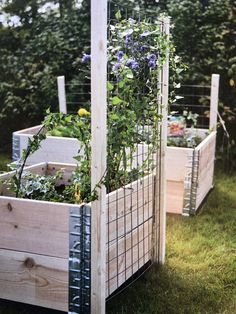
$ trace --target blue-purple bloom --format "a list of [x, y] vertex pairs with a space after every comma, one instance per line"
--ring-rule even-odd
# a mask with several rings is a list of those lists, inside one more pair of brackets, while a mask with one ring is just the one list
[[153, 53], [154, 54], [151, 54], [147, 57], [148, 61], [156, 61], [157, 60], [157, 56]]
[[149, 61], [148, 64], [149, 67], [153, 69], [156, 67], [156, 61]]
[[142, 52], [146, 50], [147, 48], [148, 50], [148, 46], [147, 45], [143, 45], [141, 46], [140, 47], [140, 51]]
[[126, 35], [125, 38], [125, 47], [127, 48], [128, 47], [130, 42], [131, 42], [131, 37], [128, 35]]
[[117, 58], [119, 62], [122, 61], [123, 55], [124, 57], [124, 52], [122, 51], [118, 51], [117, 54]]
[[148, 56], [147, 57], [148, 62], [148, 66], [153, 69], [157, 66], [156, 65], [157, 55], [153, 53]]
[[139, 66], [138, 62], [132, 59], [128, 59], [126, 62], [126, 66], [130, 67], [130, 68], [134, 69], [134, 70], [139, 68]]
[[118, 70], [121, 66], [121, 63], [117, 62], [119, 63], [114, 64], [112, 68], [113, 72], [114, 71]]
[[138, 61], [137, 63], [136, 61], [132, 63], [131, 68], [135, 70], [139, 68], [139, 66]]
[[83, 63], [87, 63], [90, 62], [91, 58], [91, 55], [87, 54], [83, 54], [82, 61]]

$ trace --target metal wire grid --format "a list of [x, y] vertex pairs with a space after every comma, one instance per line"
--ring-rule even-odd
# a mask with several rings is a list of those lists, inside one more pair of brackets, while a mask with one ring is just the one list
[[182, 115], [184, 110], [191, 111], [198, 114], [197, 128], [209, 129], [209, 124], [210, 102], [210, 98], [211, 86], [205, 85], [182, 85], [177, 92], [179, 97], [184, 97], [179, 99], [174, 103], [170, 107], [170, 112], [174, 111], [178, 113], [175, 115]]
[[[130, 166], [124, 170], [133, 170], [141, 164], [147, 163], [147, 170], [144, 176], [139, 174], [135, 181], [131, 182], [125, 186], [112, 192], [107, 195], [107, 276], [106, 285], [107, 289], [106, 294], [109, 299], [127, 287], [126, 282], [130, 284], [140, 276], [145, 270], [145, 264], [148, 270], [151, 265], [150, 261], [153, 251], [153, 232], [154, 206], [155, 184], [160, 184], [160, 180], [154, 176], [154, 168], [160, 166], [156, 164], [156, 158], [150, 146], [145, 143], [137, 143], [135, 151], [132, 156]], [[114, 22], [114, 8], [121, 11], [121, 13], [127, 20], [130, 16], [138, 22], [144, 17], [141, 12], [137, 13], [110, 1], [108, 17], [109, 25]], [[155, 136], [153, 127], [141, 125], [141, 132], [147, 132], [148, 136], [146, 140], [149, 142], [151, 136]], [[146, 92], [142, 90], [134, 94], [138, 101], [144, 97]], [[157, 145], [160, 148], [160, 136], [156, 139]], [[142, 269], [141, 274], [136, 275], [139, 269]], [[108, 80], [112, 79], [108, 72]], [[137, 125], [137, 130], [140, 130], [140, 126]], [[158, 108], [156, 108], [156, 114], [158, 114]]]

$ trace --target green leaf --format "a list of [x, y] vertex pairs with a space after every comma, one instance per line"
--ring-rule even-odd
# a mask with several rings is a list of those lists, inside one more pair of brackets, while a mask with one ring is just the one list
[[113, 105], [117, 105], [123, 102], [124, 101], [117, 96], [114, 96], [112, 99], [112, 103]]
[[70, 123], [72, 120], [72, 116], [70, 115], [65, 117], [65, 122]]
[[125, 81], [120, 81], [118, 84], [119, 89], [120, 88], [123, 88], [125, 84]]
[[122, 11], [118, 10], [115, 15], [116, 19], [119, 20], [122, 18], [121, 13], [121, 12]]
[[129, 70], [126, 75], [127, 78], [129, 79], [133, 79], [134, 78], [133, 73], [131, 70]]
[[112, 91], [114, 88], [113, 84], [111, 84], [108, 80], [107, 85], [107, 87], [108, 91]]

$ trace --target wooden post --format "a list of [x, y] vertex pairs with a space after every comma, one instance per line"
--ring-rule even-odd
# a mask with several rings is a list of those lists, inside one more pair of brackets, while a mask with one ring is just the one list
[[[92, 143], [92, 162], [91, 177], [92, 191], [104, 176], [106, 169], [106, 151], [107, 141], [106, 137], [107, 129], [107, 92], [106, 88], [107, 74], [107, 0], [91, 0], [91, 95]], [[98, 200], [92, 203], [92, 207], [91, 234], [92, 232], [91, 253], [91, 313], [101, 314], [105, 314], [105, 303], [106, 291], [105, 287], [106, 277], [106, 190], [103, 184], [102, 186], [97, 188]]]
[[210, 117], [209, 126], [210, 130], [214, 130], [215, 131], [217, 127], [217, 120], [218, 106], [219, 88], [219, 83], [220, 75], [218, 74], [212, 74], [211, 83], [211, 87], [210, 106]]
[[[159, 253], [159, 263], [164, 265], [165, 259], [166, 237], [166, 159], [167, 137], [167, 117], [168, 111], [169, 89], [169, 55], [168, 55], [165, 63], [163, 69], [162, 86], [162, 106], [163, 104], [162, 113], [161, 138], [161, 180], [160, 203], [160, 227], [159, 225], [160, 230]], [[169, 17], [165, 17], [163, 21], [164, 23], [163, 28], [163, 32], [169, 37], [170, 25], [170, 21]]]
[[66, 99], [65, 84], [65, 76], [60, 76], [58, 77], [57, 78], [58, 93], [59, 107], [59, 112], [65, 113], [66, 115], [67, 111]]
[[[163, 265], [165, 261], [166, 232], [166, 162], [165, 164], [167, 141], [167, 122], [168, 104], [169, 82], [169, 57], [167, 54], [167, 58], [159, 77], [161, 93], [158, 97], [160, 102], [159, 113], [162, 114], [162, 121], [159, 129], [161, 141], [159, 150], [157, 153], [156, 185], [155, 196], [155, 210], [154, 235], [154, 250], [153, 261]], [[169, 37], [170, 20], [168, 16], [163, 19], [163, 27], [162, 31]]]

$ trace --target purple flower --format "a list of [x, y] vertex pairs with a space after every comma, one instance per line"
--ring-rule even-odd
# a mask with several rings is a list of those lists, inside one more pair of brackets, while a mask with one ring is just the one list
[[139, 68], [139, 66], [138, 61], [137, 63], [136, 61], [132, 63], [131, 68], [135, 70]]
[[126, 66], [130, 67], [130, 68], [134, 69], [134, 70], [139, 68], [139, 65], [137, 61], [136, 63], [136, 61], [132, 59], [128, 59], [126, 62]]
[[130, 42], [131, 42], [131, 37], [128, 35], [126, 35], [125, 38], [125, 47], [127, 48], [128, 47]]
[[157, 56], [153, 53], [154, 54], [151, 54], [147, 57], [148, 61], [156, 61], [157, 60]]
[[124, 55], [124, 52], [122, 51], [118, 51], [117, 54], [117, 58], [119, 62], [121, 61]]
[[143, 45], [141, 46], [140, 47], [140, 51], [142, 52], [146, 50], [147, 48], [148, 50], [148, 46], [147, 45]]
[[90, 62], [91, 58], [91, 55], [87, 54], [83, 54], [82, 61], [82, 63], [86, 63]]
[[152, 60], [148, 62], [148, 66], [153, 69], [156, 67], [156, 61], [152, 61]]
[[120, 68], [121, 64], [119, 63], [117, 63], [113, 65], [112, 70], [115, 71], [116, 71]]
[[126, 63], [126, 67], [127, 66], [129, 67], [133, 64], [131, 63], [135, 61], [131, 59], [127, 59]]

